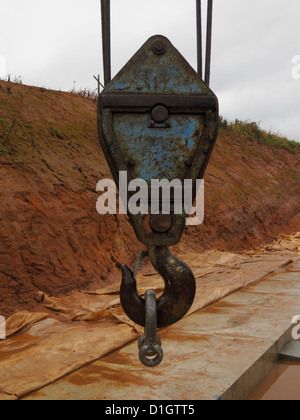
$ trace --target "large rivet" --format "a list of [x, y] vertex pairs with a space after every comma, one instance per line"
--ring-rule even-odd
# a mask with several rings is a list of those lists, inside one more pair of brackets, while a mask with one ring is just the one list
[[131, 159], [127, 161], [127, 166], [131, 168], [135, 167], [136, 164], [134, 160], [132, 159]]
[[163, 55], [165, 53], [166, 49], [166, 48], [165, 44], [161, 41], [157, 41], [152, 45], [152, 49], [155, 54], [159, 55]]
[[150, 223], [151, 227], [154, 232], [160, 233], [164, 233], [170, 230], [172, 226], [173, 222], [172, 217], [170, 214], [156, 214], [151, 216]]
[[154, 107], [151, 113], [151, 116], [153, 120], [157, 123], [162, 123], [166, 121], [168, 119], [169, 113], [168, 109], [162, 105], [158, 105]]

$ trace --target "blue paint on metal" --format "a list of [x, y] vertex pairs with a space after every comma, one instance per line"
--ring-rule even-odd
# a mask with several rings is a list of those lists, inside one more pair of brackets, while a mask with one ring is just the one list
[[[116, 182], [118, 182], [120, 169], [128, 171], [128, 179], [142, 179], [149, 183], [154, 179], [180, 180], [191, 179], [194, 185], [198, 176], [203, 176], [211, 152], [215, 144], [217, 129], [217, 99], [214, 94], [167, 38], [158, 35], [150, 38], [117, 75], [105, 88], [99, 99], [99, 109], [98, 116], [100, 141]], [[173, 223], [169, 232], [156, 232], [144, 215], [129, 215], [138, 239], [146, 246], [175, 246], [179, 241], [185, 226], [185, 213], [172, 217]], [[163, 110], [158, 106], [164, 106], [168, 111]]]
[[190, 149], [191, 151], [194, 147], [195, 143], [194, 139], [189, 139], [188, 144], [189, 151]]
[[[139, 93], [143, 94], [159, 92], [163, 92], [166, 94], [201, 94], [205, 88], [204, 84], [201, 79], [191, 80], [191, 78], [187, 79], [187, 75], [182, 73], [182, 67], [178, 65], [174, 65], [169, 71], [167, 80], [163, 77], [162, 73], [159, 69], [149, 74], [149, 71], [143, 71], [143, 65], [138, 68], [132, 68], [132, 74], [127, 74], [115, 81], [112, 81], [106, 90], [108, 94], [110, 90], [115, 93]], [[163, 65], [161, 61], [159, 67]]]
[[[168, 95], [179, 95], [212, 94], [210, 90], [201, 79], [197, 73], [170, 42], [166, 38], [165, 41], [167, 48], [167, 53], [161, 56], [154, 55], [151, 46], [156, 37], [147, 41], [147, 42], [136, 55], [105, 88], [105, 94], [111, 93], [115, 94], [119, 93], [150, 94], [162, 93]], [[161, 36], [160, 39], [165, 39]], [[167, 70], [167, 78], [166, 75], [166, 68]]]
[[131, 114], [127, 115], [117, 114], [114, 117], [113, 128], [123, 154], [127, 160], [135, 161], [135, 177], [143, 179], [149, 183], [152, 179], [169, 179], [184, 178], [187, 169], [185, 164], [196, 151], [199, 133], [199, 129], [201, 122], [199, 116], [178, 115], [170, 117], [171, 128], [158, 129], [148, 127], [149, 116], [142, 114]]

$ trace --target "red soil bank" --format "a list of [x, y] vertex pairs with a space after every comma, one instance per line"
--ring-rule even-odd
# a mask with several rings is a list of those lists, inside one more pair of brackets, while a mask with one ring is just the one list
[[[35, 298], [39, 289], [55, 296], [79, 289], [89, 289], [102, 286], [120, 278], [119, 265], [126, 263], [132, 266], [142, 246], [137, 240], [126, 216], [100, 216], [96, 211], [96, 202], [98, 195], [95, 190], [98, 180], [111, 176], [98, 141], [96, 122], [96, 103], [79, 96], [37, 88], [0, 82], [0, 288], [0, 314], [6, 316], [22, 309], [32, 309], [36, 304]], [[221, 132], [206, 174], [205, 197], [205, 221], [202, 226], [187, 228], [181, 243], [200, 252], [204, 249], [215, 248], [238, 251], [269, 243], [281, 233], [289, 234], [300, 230], [300, 153], [293, 154], [281, 149], [274, 150], [249, 138], [232, 133]]]

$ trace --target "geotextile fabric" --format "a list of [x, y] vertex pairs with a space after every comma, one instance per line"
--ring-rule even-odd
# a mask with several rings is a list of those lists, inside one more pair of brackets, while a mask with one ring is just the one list
[[[143, 333], [142, 329], [126, 317], [120, 304], [118, 283], [93, 292], [77, 291], [65, 297], [52, 297], [40, 290], [38, 298], [49, 313], [24, 311], [15, 314], [6, 321], [6, 340], [0, 340], [0, 400], [20, 398], [96, 360], [136, 339]], [[189, 314], [196, 312], [232, 293], [300, 259], [300, 232], [290, 236], [283, 236], [271, 245], [240, 254], [211, 250], [202, 254], [182, 252], [179, 257], [190, 266], [196, 278], [197, 288], [196, 298]], [[164, 291], [164, 283], [160, 276], [154, 272], [150, 274], [137, 276], [139, 294], [143, 295], [149, 289], [155, 290], [158, 296]], [[51, 318], [51, 312], [60, 314], [62, 321]]]

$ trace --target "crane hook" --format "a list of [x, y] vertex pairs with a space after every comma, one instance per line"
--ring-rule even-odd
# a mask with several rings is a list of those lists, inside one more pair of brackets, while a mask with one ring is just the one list
[[[196, 284], [194, 276], [190, 268], [173, 254], [167, 246], [149, 246], [147, 251], [150, 261], [159, 274], [163, 277], [165, 284], [165, 289], [163, 294], [157, 301], [157, 328], [164, 328], [174, 324], [184, 317], [192, 305], [195, 297], [196, 289]], [[132, 321], [141, 326], [145, 327], [145, 301], [138, 293], [136, 280], [131, 270], [126, 265], [122, 265], [122, 281], [120, 291], [120, 298], [122, 306], [126, 314]]]

